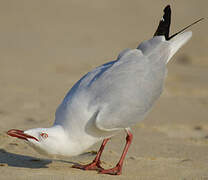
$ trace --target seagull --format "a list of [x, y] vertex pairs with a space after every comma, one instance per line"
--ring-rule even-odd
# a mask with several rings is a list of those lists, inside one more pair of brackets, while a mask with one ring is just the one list
[[[155, 102], [160, 96], [162, 92], [167, 71], [166, 66], [171, 58], [192, 36], [192, 31], [184, 32], [187, 28], [202, 20], [202, 18], [188, 26], [171, 36], [169, 34], [171, 19], [171, 9], [169, 4], [164, 9], [164, 14], [153, 37], [150, 39], [141, 43], [136, 49], [126, 49], [121, 52], [116, 59], [98, 67], [89, 72], [80, 79], [69, 91], [57, 109], [55, 115], [55, 121], [52, 127], [46, 128], [40, 128], [30, 129], [25, 131], [16, 129], [12, 129], [7, 132], [8, 135], [24, 140], [41, 153], [70, 156], [75, 156], [80, 154], [97, 142], [102, 141], [102, 144], [94, 160], [90, 163], [85, 165], [78, 164], [71, 167], [86, 170], [97, 170], [100, 174], [120, 175], [122, 171], [123, 162], [133, 138], [130, 127], [143, 120], [151, 109]], [[105, 146], [112, 136], [114, 136], [123, 130], [127, 133], [125, 146], [119, 161], [114, 168], [108, 169], [104, 169], [101, 165], [101, 156]]]

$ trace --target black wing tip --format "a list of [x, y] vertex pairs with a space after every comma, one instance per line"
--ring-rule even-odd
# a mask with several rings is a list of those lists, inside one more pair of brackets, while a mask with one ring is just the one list
[[201, 21], [205, 19], [206, 18], [201, 18], [187, 26], [181, 30], [171, 36], [169, 36], [169, 33], [171, 21], [171, 9], [170, 5], [167, 5], [164, 9], [164, 11], [163, 9], [164, 14], [162, 18], [159, 23], [158, 27], [154, 35], [155, 36], [165, 36], [165, 39], [168, 40], [172, 39], [174, 37], [179, 34], [183, 32], [187, 29]]
[[171, 11], [171, 7], [172, 6], [168, 5], [164, 8], [164, 12]]
[[166, 40], [168, 40], [169, 36], [169, 33], [171, 21], [171, 9], [170, 5], [167, 5], [164, 9], [163, 11], [164, 13], [162, 20], [160, 20], [158, 27], [155, 33], [154, 32], [154, 36], [160, 36], [164, 35]]

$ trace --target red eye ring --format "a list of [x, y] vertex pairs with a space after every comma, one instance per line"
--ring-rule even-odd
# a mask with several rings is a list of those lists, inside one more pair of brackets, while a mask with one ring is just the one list
[[41, 133], [40, 136], [45, 139], [48, 138], [48, 134], [46, 133]]

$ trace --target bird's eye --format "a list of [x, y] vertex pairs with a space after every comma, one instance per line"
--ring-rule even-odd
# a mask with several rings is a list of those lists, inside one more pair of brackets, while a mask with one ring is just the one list
[[46, 133], [41, 133], [40, 136], [44, 139], [46, 139], [48, 136], [48, 134]]

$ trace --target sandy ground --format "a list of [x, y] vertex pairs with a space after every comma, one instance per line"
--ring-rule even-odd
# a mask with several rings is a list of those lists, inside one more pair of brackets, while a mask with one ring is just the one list
[[[92, 151], [97, 151], [99, 144], [90, 148], [88, 152], [80, 156], [71, 158], [67, 157], [50, 158], [40, 155], [22, 141], [9, 137], [5, 133], [8, 129], [15, 128], [25, 129], [39, 127], [48, 127], [53, 123], [55, 110], [66, 93], [79, 78], [93, 68], [110, 60], [115, 59], [118, 53], [125, 48], [134, 48], [142, 41], [151, 37], [156, 28], [164, 6], [171, 2], [173, 13], [172, 33], [199, 18], [208, 16], [208, 1], [204, 0], [199, 1], [195, 0], [174, 1], [154, 0], [131, 0], [127, 1], [111, 0], [93, 0], [89, 1], [79, 0], [54, 1], [0, 0], [0, 7], [0, 120], [0, 179], [45, 179], [92, 179], [124, 179], [161, 180], [165, 179], [184, 180], [208, 180], [208, 66], [208, 40], [207, 31], [208, 25], [207, 20], [192, 28], [193, 38], [172, 60], [168, 65], [169, 73], [163, 94], [146, 120], [133, 127], [134, 141], [129, 151], [124, 165], [123, 174], [119, 176], [100, 175], [93, 171], [83, 171], [71, 168], [72, 163], [89, 163], [95, 155]], [[114, 137], [107, 147], [102, 158], [103, 166], [112, 167], [118, 160], [125, 142], [125, 133]]]

